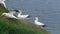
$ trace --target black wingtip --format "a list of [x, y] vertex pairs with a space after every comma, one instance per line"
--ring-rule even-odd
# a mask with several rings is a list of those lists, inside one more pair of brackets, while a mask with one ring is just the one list
[[47, 26], [45, 25], [41, 26], [43, 27]]
[[30, 18], [32, 16], [30, 15], [26, 18]]

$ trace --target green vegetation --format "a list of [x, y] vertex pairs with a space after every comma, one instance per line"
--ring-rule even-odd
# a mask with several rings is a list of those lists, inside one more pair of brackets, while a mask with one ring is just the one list
[[[1, 17], [0, 18], [0, 34], [47, 34], [49, 33], [45, 30], [40, 28], [40, 27], [30, 23], [27, 21], [22, 20], [10, 19], [4, 16], [3, 16]], [[9, 11], [4, 8], [5, 7], [0, 6], [0, 16], [3, 12], [7, 12]]]

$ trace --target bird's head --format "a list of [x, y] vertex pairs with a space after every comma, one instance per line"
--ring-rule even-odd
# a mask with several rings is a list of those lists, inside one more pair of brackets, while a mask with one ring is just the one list
[[6, 13], [2, 13], [2, 15], [6, 15]]
[[2, 13], [1, 17], [2, 16], [7, 14], [6, 13]]
[[6, 15], [6, 13], [2, 13], [2, 14], [0, 17], [2, 17], [4, 15]]

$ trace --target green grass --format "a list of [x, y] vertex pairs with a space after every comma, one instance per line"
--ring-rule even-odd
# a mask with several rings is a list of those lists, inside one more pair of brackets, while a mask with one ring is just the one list
[[[30, 22], [22, 20], [10, 19], [4, 16], [3, 16], [1, 17], [0, 18], [0, 34], [47, 34], [49, 33], [45, 30], [41, 28], [40, 27], [30, 23]], [[0, 16], [3, 12], [7, 12], [9, 11], [4, 8], [5, 7], [0, 6]]]

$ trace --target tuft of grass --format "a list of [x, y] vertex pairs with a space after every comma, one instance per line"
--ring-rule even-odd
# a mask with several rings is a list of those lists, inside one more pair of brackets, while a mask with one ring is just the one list
[[[43, 29], [38, 26], [34, 25], [36, 24], [31, 24], [30, 22], [22, 20], [10, 19], [4, 16], [2, 17], [0, 17], [0, 34], [48, 34], [48, 32], [47, 31]], [[4, 12], [8, 12], [8, 10], [1, 6], [0, 7], [1, 7], [0, 10], [0, 14], [2, 14]]]

